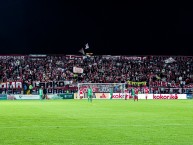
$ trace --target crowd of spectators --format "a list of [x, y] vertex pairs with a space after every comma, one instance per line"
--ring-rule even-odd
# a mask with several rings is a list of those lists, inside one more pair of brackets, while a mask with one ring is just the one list
[[[20, 60], [11, 58], [12, 59], [4, 59], [0, 60], [0, 82], [15, 81], [21, 81], [26, 84], [32, 84], [37, 81], [39, 82], [60, 81], [71, 81], [75, 84], [79, 82], [86, 83], [124, 83], [128, 81], [139, 82], [147, 82], [148, 87], [153, 82], [157, 81], [161, 81], [169, 83], [174, 83], [182, 85], [185, 85], [193, 83], [193, 57], [172, 57], [175, 61], [171, 63], [165, 63], [165, 59], [169, 58], [169, 56], [156, 56], [134, 57], [130, 56], [126, 57], [118, 56], [110, 56], [106, 57], [102, 56], [96, 56], [86, 57], [78, 59], [70, 59], [63, 56], [46, 56], [48, 57], [36, 58], [26, 57]], [[83, 68], [84, 72], [81, 74], [73, 74], [73, 66]]]

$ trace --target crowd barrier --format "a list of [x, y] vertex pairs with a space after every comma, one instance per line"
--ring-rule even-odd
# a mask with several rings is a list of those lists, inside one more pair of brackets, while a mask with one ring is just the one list
[[48, 95], [46, 96], [50, 99], [74, 99], [74, 94], [72, 93], [67, 93], [63, 94], [56, 94]]
[[7, 99], [10, 100], [40, 100], [40, 96], [38, 95], [7, 95]]
[[139, 94], [138, 97], [140, 99], [146, 99], [147, 96], [147, 99], [161, 100], [165, 99], [163, 100], [170, 99], [187, 99], [187, 95], [185, 94], [146, 94], [148, 95], [144, 94]]
[[[166, 100], [173, 99], [193, 99], [192, 94], [138, 94], [138, 98], [141, 99], [146, 99], [147, 96], [147, 99], [161, 100], [165, 99], [164, 100], [168, 99]], [[124, 93], [126, 94], [120, 93], [113, 93], [112, 99], [131, 99], [134, 97], [129, 93]], [[110, 93], [94, 93], [93, 95], [93, 99], [110, 99]], [[87, 98], [86, 94], [82, 97], [80, 97], [76, 94], [74, 98], [75, 99], [85, 99]]]
[[[152, 100], [172, 100], [189, 99], [193, 99], [193, 94], [138, 94], [138, 98], [141, 99], [147, 99], [145, 98]], [[40, 98], [40, 96], [38, 95], [20, 95], [22, 94], [12, 95], [0, 94], [0, 100], [39, 100]], [[67, 93], [63, 94], [57, 94], [47, 95], [48, 99], [87, 99], [87, 96], [85, 95], [82, 97], [78, 96], [78, 93]], [[131, 99], [134, 97], [129, 93], [113, 93], [112, 98], [113, 99]], [[110, 99], [111, 96], [110, 93], [94, 93], [93, 95], [93, 99]]]
[[[23, 95], [19, 94], [21, 95], [0, 95], [0, 100], [40, 100], [40, 96], [38, 95]], [[74, 99], [74, 94], [72, 93], [67, 93], [65, 94], [59, 94], [47, 95], [48, 99]]]
[[0, 95], [0, 100], [7, 100], [7, 95], [1, 94]]

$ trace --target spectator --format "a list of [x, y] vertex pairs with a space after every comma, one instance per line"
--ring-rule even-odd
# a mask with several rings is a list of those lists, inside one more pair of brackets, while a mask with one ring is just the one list
[[24, 94], [27, 94], [27, 86], [25, 82], [23, 86], [24, 90]]
[[43, 99], [48, 99], [47, 96], [47, 90], [45, 86], [43, 89]]
[[[0, 60], [1, 65], [0, 68], [0, 82], [15, 81], [22, 81], [24, 85], [23, 88], [26, 95], [28, 87], [28, 82], [32, 84], [33, 82], [66, 81], [72, 81], [74, 85], [78, 83], [108, 83], [134, 81], [140, 82], [145, 81], [148, 86], [160, 87], [167, 83], [172, 87], [179, 84], [182, 87], [193, 83], [193, 57], [173, 57], [176, 61], [172, 63], [165, 63], [164, 60], [170, 57], [160, 56], [152, 56], [140, 57], [127, 57], [123, 56], [119, 57], [99, 56], [87, 57], [82, 59], [78, 59], [72, 60], [64, 56], [49, 56], [45, 58], [33, 58], [27, 57], [23, 60], [14, 60], [13, 58], [5, 60]], [[85, 73], [73, 75], [73, 66], [82, 67]], [[29, 85], [30, 94], [32, 90]]]
[[30, 94], [32, 94], [33, 85], [31, 83], [29, 86]]

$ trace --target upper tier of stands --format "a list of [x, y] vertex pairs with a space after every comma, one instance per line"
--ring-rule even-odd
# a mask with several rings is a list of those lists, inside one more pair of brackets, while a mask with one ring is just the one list
[[[187, 85], [193, 83], [193, 56], [90, 56], [92, 57], [85, 56], [63, 55], [29, 55], [25, 56], [19, 55], [14, 55], [10, 56], [0, 56], [0, 82], [15, 81], [21, 81], [27, 83], [33, 83], [36, 81], [44, 82], [55, 81], [73, 81], [73, 83], [114, 83], [131, 81], [134, 82], [147, 82], [147, 85], [155, 85], [154, 82], [166, 82], [170, 84], [174, 84]], [[73, 73], [73, 66], [79, 67], [83, 69], [83, 73], [79, 74]]]

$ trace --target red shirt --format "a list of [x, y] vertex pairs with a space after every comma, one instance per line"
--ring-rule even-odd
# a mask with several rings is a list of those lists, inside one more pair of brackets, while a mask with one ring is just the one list
[[146, 94], [149, 93], [149, 89], [147, 88], [145, 88], [145, 92]]
[[136, 87], [135, 90], [135, 94], [138, 94], [139, 91]]

